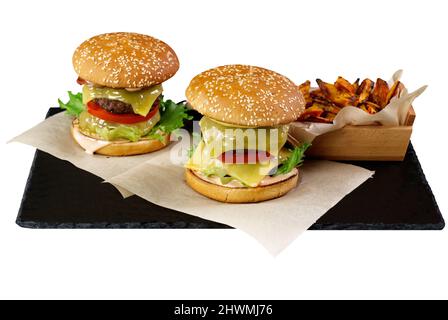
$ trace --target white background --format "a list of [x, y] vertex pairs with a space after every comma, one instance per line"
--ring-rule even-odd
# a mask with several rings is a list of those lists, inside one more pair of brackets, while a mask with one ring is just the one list
[[[415, 104], [417, 114], [413, 142], [442, 211], [448, 213], [446, 128], [448, 123], [447, 88], [448, 82], [446, 32], [448, 25], [446, 1], [271, 1], [81, 1], [15, 1], [2, 2], [0, 17], [0, 90], [1, 94], [0, 179], [0, 298], [448, 298], [448, 232], [307, 232], [275, 259], [250, 237], [236, 230], [35, 230], [22, 229], [14, 224], [34, 152], [31, 147], [12, 144], [6, 146], [6, 141], [42, 120], [47, 110], [68, 90], [78, 90], [70, 58], [77, 45], [94, 34], [116, 31], [131, 31], [149, 34], [164, 40], [177, 51], [182, 66], [177, 75], [165, 85], [165, 95], [180, 101], [189, 81], [194, 75], [208, 68], [229, 63], [242, 63], [264, 66], [282, 73], [298, 83], [319, 78], [330, 81], [341, 75], [353, 80], [358, 77], [388, 78], [399, 68], [405, 69], [404, 82], [411, 90], [428, 83], [429, 88]], [[375, 202], [375, 194], [365, 198]]]

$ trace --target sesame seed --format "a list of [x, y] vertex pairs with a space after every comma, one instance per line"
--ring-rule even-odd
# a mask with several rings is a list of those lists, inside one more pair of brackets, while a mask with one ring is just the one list
[[[289, 123], [297, 119], [304, 109], [305, 101], [297, 87], [291, 80], [275, 72], [259, 67], [243, 65], [228, 65], [208, 70], [196, 76], [191, 82], [186, 91], [187, 98], [193, 108], [205, 115], [215, 119], [233, 124], [256, 127], [271, 126]], [[209, 105], [209, 101], [214, 102]]]
[[161, 83], [172, 77], [177, 71], [179, 67], [179, 61], [174, 51], [165, 43], [157, 39], [150, 36], [133, 33], [122, 33], [112, 33], [95, 36], [81, 44], [75, 51], [73, 58], [74, 68], [81, 78], [99, 85], [114, 87], [141, 88], [150, 86]]

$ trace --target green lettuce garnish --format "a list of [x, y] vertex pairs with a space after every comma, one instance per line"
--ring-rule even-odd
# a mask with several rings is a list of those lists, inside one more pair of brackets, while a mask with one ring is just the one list
[[233, 180], [235, 180], [236, 179], [228, 175], [227, 174], [224, 168], [209, 168], [204, 170], [203, 169], [202, 173], [209, 177], [211, 176], [215, 176], [219, 177], [220, 180], [223, 185], [225, 185], [232, 181]]
[[142, 130], [136, 127], [129, 126], [125, 125], [121, 125], [117, 127], [112, 129], [104, 128], [97, 130], [97, 132], [103, 139], [111, 141], [122, 139], [126, 139], [133, 142], [137, 142], [143, 136], [142, 131]]
[[191, 159], [193, 155], [195, 150], [194, 146], [191, 146], [187, 151], [187, 155], [189, 159]]
[[[145, 133], [142, 129], [134, 125], [120, 125], [114, 128], [95, 128], [96, 133], [105, 140], [116, 140], [122, 138], [132, 141], [137, 141], [143, 137], [148, 137], [152, 139], [164, 140], [163, 136], [167, 135], [184, 126], [184, 120], [191, 120], [193, 117], [188, 114], [188, 109], [185, 102], [176, 103], [171, 100], [163, 100], [163, 96], [159, 96], [159, 104], [160, 120], [150, 131]], [[82, 112], [86, 110], [83, 101], [83, 97], [82, 93], [75, 94], [70, 91], [68, 92], [69, 100], [66, 104], [60, 98], [58, 101], [60, 108], [65, 110], [68, 114], [79, 118]]]
[[58, 101], [59, 105], [61, 109], [65, 109], [67, 113], [73, 116], [78, 117], [85, 109], [85, 107], [83, 103], [82, 93], [73, 94], [70, 90], [69, 92], [68, 90], [69, 100], [67, 103], [63, 103], [60, 98]]
[[304, 160], [305, 155], [304, 154], [307, 149], [312, 145], [308, 143], [303, 143], [303, 144], [293, 149], [289, 157], [280, 164], [275, 174], [276, 176], [289, 173], [290, 172], [295, 168], [302, 165]]
[[159, 101], [159, 110], [161, 118], [160, 120], [154, 127], [149, 134], [150, 139], [156, 139], [163, 140], [163, 136], [159, 133], [160, 131], [166, 134], [169, 134], [174, 131], [184, 126], [184, 120], [190, 120], [194, 118], [188, 114], [188, 110], [185, 102], [176, 103], [171, 100], [164, 101], [162, 96]]

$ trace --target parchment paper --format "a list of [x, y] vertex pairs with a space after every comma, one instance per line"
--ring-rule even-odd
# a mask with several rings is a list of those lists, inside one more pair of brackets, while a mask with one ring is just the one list
[[[405, 87], [399, 97], [394, 97], [386, 107], [376, 114], [370, 114], [356, 107], [344, 107], [336, 116], [332, 124], [305, 122], [295, 122], [290, 125], [290, 134], [299, 141], [312, 142], [318, 136], [328, 132], [334, 131], [348, 125], [363, 125], [380, 124], [388, 126], [396, 126], [403, 125], [409, 110], [414, 100], [426, 90], [427, 86], [423, 86], [410, 94]], [[394, 74], [389, 82], [390, 86], [397, 80], [401, 78], [403, 71], [399, 70]]]
[[60, 113], [42, 122], [10, 141], [25, 143], [69, 162], [80, 168], [98, 176], [117, 187], [124, 197], [135, 194], [155, 204], [206, 219], [226, 224], [245, 231], [259, 241], [272, 255], [277, 255], [303, 232], [307, 230], [312, 224], [345, 196], [374, 174], [372, 172], [356, 166], [324, 161], [308, 161], [300, 170], [302, 180], [298, 188], [282, 198], [257, 204], [225, 204], [210, 200], [196, 193], [184, 183], [184, 170], [181, 157], [173, 156], [189, 148], [184, 143], [190, 140], [188, 132], [181, 143], [173, 144], [157, 152], [146, 155], [126, 157], [109, 157], [88, 154], [74, 142], [69, 130], [72, 118], [64, 113]]
[[[139, 165], [152, 157], [154, 153], [144, 155], [125, 157], [109, 157], [98, 155], [91, 155], [86, 153], [73, 139], [70, 133], [70, 129], [73, 118], [64, 113], [60, 113], [45, 120], [24, 133], [12, 139], [10, 142], [18, 142], [30, 145], [63, 160], [67, 160], [74, 165], [79, 168], [89, 172], [106, 180], [114, 176]], [[124, 198], [133, 194], [121, 187], [114, 185]]]
[[[170, 158], [170, 150], [166, 149], [144, 163], [108, 180], [108, 182], [118, 185], [155, 204], [209, 220], [219, 222], [241, 230], [251, 235], [257, 240], [273, 255], [277, 255], [318, 219], [345, 196], [373, 175], [371, 171], [355, 166], [326, 161], [309, 161], [299, 170], [302, 180], [298, 188], [278, 199], [256, 204], [227, 204], [216, 202], [194, 192], [184, 181], [184, 169], [181, 165], [173, 164]], [[179, 147], [175, 146], [170, 149]]]

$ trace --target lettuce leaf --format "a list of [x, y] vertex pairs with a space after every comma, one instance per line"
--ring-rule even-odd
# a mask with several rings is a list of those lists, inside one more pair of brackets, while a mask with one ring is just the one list
[[82, 93], [73, 94], [70, 90], [69, 92], [68, 90], [69, 100], [67, 103], [63, 103], [60, 98], [58, 101], [59, 105], [61, 109], [65, 109], [67, 113], [73, 116], [77, 117], [85, 110], [85, 106], [84, 106], [82, 97]]
[[235, 178], [228, 175], [227, 174], [225, 169], [221, 168], [209, 168], [201, 172], [207, 176], [215, 176], [219, 177], [220, 180], [223, 185], [225, 185], [232, 181], [233, 180], [239, 180]]
[[[159, 103], [160, 121], [153, 127], [149, 133], [145, 133], [134, 126], [120, 125], [119, 127], [111, 129], [103, 128], [95, 129], [96, 133], [106, 140], [115, 140], [121, 138], [129, 139], [131, 141], [137, 141], [144, 136], [154, 139], [164, 140], [163, 139], [162, 133], [167, 135], [184, 126], [184, 120], [191, 120], [193, 117], [188, 114], [188, 110], [185, 102], [176, 103], [171, 100], [164, 100], [162, 95], [159, 98]], [[82, 93], [75, 94], [70, 91], [68, 91], [69, 101], [65, 104], [60, 98], [58, 101], [60, 108], [65, 109], [67, 113], [78, 118], [85, 109], [83, 102], [83, 97]]]
[[188, 114], [188, 110], [185, 102], [176, 103], [171, 100], [163, 100], [163, 96], [161, 96], [159, 102], [159, 110], [161, 118], [160, 120], [154, 127], [149, 134], [149, 138], [163, 140], [163, 136], [159, 133], [160, 131], [165, 134], [169, 134], [174, 131], [184, 126], [184, 120], [190, 120], [194, 118]]
[[89, 136], [99, 137], [100, 139], [105, 140], [113, 141], [115, 140], [126, 139], [134, 142], [139, 140], [150, 132], [154, 124], [159, 118], [134, 124], [122, 124], [106, 121], [96, 117], [85, 110], [78, 116], [80, 131]]
[[129, 140], [133, 142], [139, 141], [143, 135], [142, 132], [139, 128], [134, 127], [125, 125], [122, 125], [112, 129], [104, 128], [100, 129], [97, 133], [105, 140], [112, 141], [121, 139], [125, 139]]
[[305, 155], [304, 154], [307, 149], [312, 145], [308, 143], [304, 143], [298, 147], [295, 147], [292, 151], [292, 152], [288, 158], [280, 164], [275, 174], [276, 176], [289, 173], [290, 172], [295, 168], [302, 165], [304, 160]]

